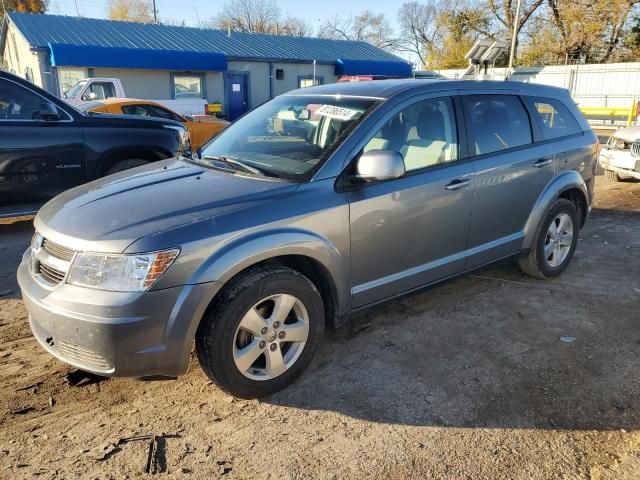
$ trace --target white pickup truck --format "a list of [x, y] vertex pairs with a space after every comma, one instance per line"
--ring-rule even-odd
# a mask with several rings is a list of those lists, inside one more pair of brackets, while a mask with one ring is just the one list
[[630, 178], [640, 179], [640, 126], [634, 126], [618, 130], [612, 135], [606, 144], [601, 147], [599, 159], [600, 166], [604, 169], [607, 177], [612, 180], [617, 181], [623, 181]]
[[[86, 78], [79, 81], [67, 91], [63, 95], [63, 99], [67, 102], [73, 105], [79, 106], [86, 103], [109, 98], [127, 98], [121, 80], [117, 78]], [[207, 100], [200, 98], [178, 98], [180, 99], [164, 100], [153, 99], [154, 101], [167, 107], [177, 113], [187, 116], [206, 115]]]

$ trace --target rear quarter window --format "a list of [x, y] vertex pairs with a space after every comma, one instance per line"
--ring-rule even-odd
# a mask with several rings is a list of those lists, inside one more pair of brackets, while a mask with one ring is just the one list
[[568, 108], [560, 101], [555, 99], [534, 97], [529, 98], [533, 107], [533, 115], [537, 116], [542, 127], [543, 135], [546, 140], [554, 139], [572, 135], [582, 133], [582, 129]]

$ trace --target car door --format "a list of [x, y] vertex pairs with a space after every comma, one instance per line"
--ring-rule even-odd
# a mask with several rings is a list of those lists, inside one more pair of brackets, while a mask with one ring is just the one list
[[370, 136], [363, 150], [380, 149], [399, 151], [405, 160], [406, 174], [401, 178], [364, 184], [346, 193], [350, 209], [351, 262], [352, 274], [352, 302], [354, 307], [362, 306], [415, 288], [461, 272], [464, 267], [464, 257], [473, 203], [473, 165], [461, 157], [458, 136], [460, 130], [453, 97], [444, 96], [406, 102], [385, 118], [382, 127]]
[[85, 160], [82, 128], [77, 126], [72, 116], [57, 105], [58, 118], [45, 120], [39, 113], [44, 103], [51, 103], [34, 89], [5, 78], [0, 78], [0, 137], [2, 141], [0, 145], [0, 203], [5, 205], [44, 201], [69, 188], [85, 181]]
[[554, 175], [554, 151], [552, 146], [539, 143], [540, 133], [535, 123], [531, 122], [529, 114], [521, 98], [514, 94], [471, 94], [461, 95], [469, 136], [468, 150], [472, 156], [476, 177], [475, 200], [468, 245], [467, 268], [472, 268], [518, 252], [522, 247], [525, 225], [537, 200]]

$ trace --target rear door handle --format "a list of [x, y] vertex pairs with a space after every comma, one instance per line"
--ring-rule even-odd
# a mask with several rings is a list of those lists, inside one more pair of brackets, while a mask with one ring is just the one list
[[455, 179], [445, 186], [445, 189], [451, 191], [455, 191], [461, 189], [470, 185], [470, 181], [467, 179]]
[[547, 158], [542, 158], [538, 160], [534, 163], [534, 167], [541, 168], [545, 166], [549, 165], [553, 162], [553, 158], [545, 157]]

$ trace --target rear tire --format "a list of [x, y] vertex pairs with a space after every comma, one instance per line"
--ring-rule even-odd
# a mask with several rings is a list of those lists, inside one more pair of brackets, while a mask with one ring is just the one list
[[557, 277], [567, 268], [574, 254], [577, 243], [580, 223], [577, 208], [571, 201], [559, 197], [552, 205], [538, 226], [531, 250], [527, 256], [518, 260], [519, 266], [524, 273], [535, 278], [546, 279]]
[[214, 304], [210, 307], [199, 325], [196, 335], [196, 351], [199, 362], [206, 375], [223, 390], [234, 396], [247, 399], [262, 397], [282, 389], [294, 381], [309, 365], [320, 343], [323, 334], [325, 319], [322, 299], [315, 285], [305, 276], [290, 268], [277, 265], [264, 265], [251, 269], [234, 280], [220, 292]]
[[107, 169], [105, 176], [121, 172], [122, 171], [140, 166], [145, 165], [150, 162], [142, 159], [127, 159], [118, 161]]

